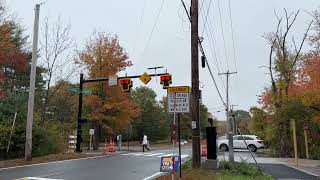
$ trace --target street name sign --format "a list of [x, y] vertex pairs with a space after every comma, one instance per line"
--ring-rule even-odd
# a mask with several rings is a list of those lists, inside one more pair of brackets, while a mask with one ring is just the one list
[[178, 86], [176, 87], [168, 87], [167, 91], [168, 93], [168, 112], [173, 112], [182, 113], [189, 112], [189, 107], [190, 103], [189, 96], [190, 88], [187, 86]]

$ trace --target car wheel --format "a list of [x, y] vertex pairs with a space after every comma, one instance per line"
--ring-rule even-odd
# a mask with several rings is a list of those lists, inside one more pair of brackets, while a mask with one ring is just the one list
[[227, 151], [228, 151], [228, 146], [225, 144], [221, 144], [220, 146], [220, 150], [224, 152]]
[[255, 145], [251, 144], [249, 146], [248, 144], [248, 149], [252, 152], [256, 152], [257, 151], [257, 147]]

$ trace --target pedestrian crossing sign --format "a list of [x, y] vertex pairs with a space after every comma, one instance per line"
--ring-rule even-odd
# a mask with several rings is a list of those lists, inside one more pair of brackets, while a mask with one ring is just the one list
[[151, 79], [151, 78], [146, 72], [138, 78], [145, 84], [147, 84]]

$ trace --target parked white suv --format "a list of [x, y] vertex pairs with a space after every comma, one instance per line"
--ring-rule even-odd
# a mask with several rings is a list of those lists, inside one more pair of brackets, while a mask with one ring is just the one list
[[[237, 136], [233, 136], [233, 141], [234, 149], [250, 149], [252, 152], [256, 152], [258, 148], [259, 149], [264, 148], [263, 140], [257, 136], [255, 135], [243, 135], [244, 140], [245, 139], [248, 146], [248, 148], [240, 135], [235, 135]], [[217, 147], [222, 151], [228, 151], [229, 149], [228, 145], [228, 141], [226, 137], [224, 136], [223, 136], [217, 139]]]

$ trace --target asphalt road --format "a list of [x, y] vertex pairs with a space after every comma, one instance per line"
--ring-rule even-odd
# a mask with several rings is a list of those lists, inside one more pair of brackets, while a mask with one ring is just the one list
[[[172, 153], [172, 149], [167, 149], [161, 150], [148, 151], [144, 153], [140, 152], [116, 154], [111, 156], [98, 157], [94, 157], [76, 160], [70, 160], [32, 165], [4, 169], [0, 169], [0, 180], [9, 180], [30, 177], [42, 178], [53, 179], [76, 180], [98, 180], [102, 179], [119, 180], [127, 180], [125, 179], [136, 180], [147, 179], [155, 175], [159, 174], [160, 164], [160, 157], [169, 155]], [[267, 173], [278, 179], [317, 179], [317, 177], [311, 175], [287, 166], [280, 164], [273, 164], [259, 163], [260, 167]], [[187, 158], [191, 157], [191, 147], [182, 149], [183, 161]], [[235, 157], [251, 157], [248, 152], [239, 151], [235, 153]], [[219, 157], [226, 156], [226, 153], [219, 153]], [[259, 153], [254, 155], [259, 158]], [[177, 154], [176, 150], [175, 154]]]
[[[20, 167], [5, 169], [0, 169], [0, 180], [9, 180], [27, 177], [31, 177], [55, 179], [76, 180], [97, 180], [101, 179], [120, 180], [124, 180], [128, 179], [133, 180], [140, 180], [151, 176], [159, 172], [160, 166], [160, 156], [169, 155], [173, 150], [161, 150], [157, 151], [150, 151], [143, 153], [131, 153], [117, 154], [110, 156], [98, 157], [75, 160], [70, 160], [58, 162], [53, 162], [44, 164]], [[191, 149], [182, 149], [182, 159], [184, 160], [188, 154], [191, 154]]]

